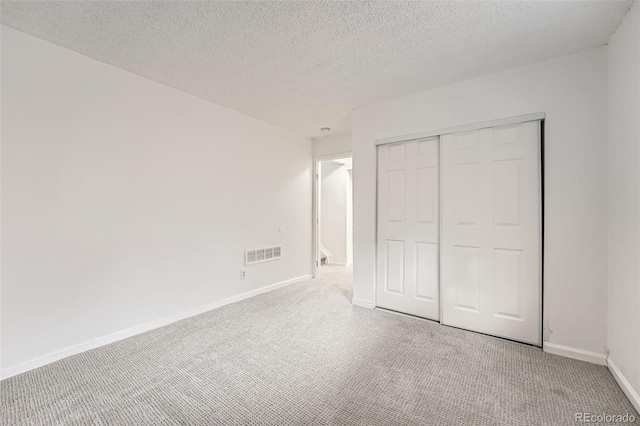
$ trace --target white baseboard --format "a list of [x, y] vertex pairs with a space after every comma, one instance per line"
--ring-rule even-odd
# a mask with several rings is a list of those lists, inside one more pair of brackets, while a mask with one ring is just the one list
[[373, 309], [375, 308], [375, 304], [372, 302], [362, 300], [354, 298], [352, 298], [352, 304], [355, 306], [357, 306], [369, 309]]
[[633, 389], [633, 388], [621, 371], [617, 366], [613, 360], [609, 357], [607, 360], [607, 365], [610, 371], [614, 378], [634, 407], [640, 414], [640, 396], [637, 391]]
[[564, 346], [548, 342], [543, 342], [543, 351], [548, 353], [597, 364], [600, 365], [607, 365], [607, 355], [575, 348]]
[[51, 363], [70, 356], [114, 342], [188, 318], [208, 311], [264, 293], [268, 292], [296, 283], [311, 279], [312, 275], [308, 274], [266, 286], [244, 293], [194, 308], [189, 310], [155, 320], [144, 324], [123, 330], [76, 345], [62, 349], [16, 365], [7, 367], [0, 371], [0, 380], [8, 378], [16, 375]]

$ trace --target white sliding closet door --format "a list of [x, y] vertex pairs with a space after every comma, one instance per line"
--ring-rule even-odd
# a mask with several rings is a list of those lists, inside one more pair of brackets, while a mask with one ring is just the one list
[[518, 124], [441, 136], [442, 162], [442, 226], [441, 253], [442, 323], [453, 326], [541, 346], [541, 232], [540, 121], [532, 121]]
[[438, 137], [378, 146], [378, 188], [377, 285], [376, 306], [435, 320], [439, 320], [438, 267], [439, 251], [438, 244], [439, 210]]

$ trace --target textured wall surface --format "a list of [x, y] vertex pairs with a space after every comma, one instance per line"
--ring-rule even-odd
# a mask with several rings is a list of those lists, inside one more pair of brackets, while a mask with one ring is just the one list
[[63, 2], [2, 1], [1, 8], [3, 24], [102, 61], [311, 137], [320, 136], [319, 127], [330, 126], [337, 132], [349, 129], [351, 111], [355, 108], [510, 68], [559, 56], [606, 44], [629, 8], [630, 1], [536, 2], [354, 1], [256, 2]]

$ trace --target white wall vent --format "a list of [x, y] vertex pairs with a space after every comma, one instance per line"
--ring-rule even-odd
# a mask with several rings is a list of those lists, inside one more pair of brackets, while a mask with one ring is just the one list
[[255, 249], [245, 251], [245, 265], [249, 265], [253, 264], [280, 259], [282, 256], [282, 251], [281, 246], [276, 246], [272, 247]]

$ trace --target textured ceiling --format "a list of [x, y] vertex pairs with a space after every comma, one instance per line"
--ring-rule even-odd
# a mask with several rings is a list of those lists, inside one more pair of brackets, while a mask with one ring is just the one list
[[2, 1], [1, 9], [3, 24], [137, 74], [311, 137], [320, 136], [319, 127], [330, 126], [334, 133], [349, 129], [352, 109], [466, 79], [606, 44], [630, 7], [628, 1], [464, 2], [401, 1], [245, 2], [141, 2], [119, 1], [91, 2], [57, 2]]

